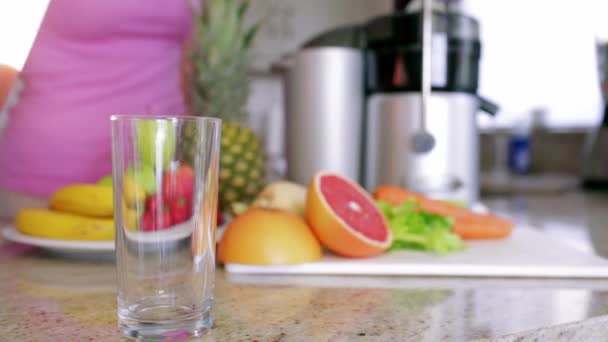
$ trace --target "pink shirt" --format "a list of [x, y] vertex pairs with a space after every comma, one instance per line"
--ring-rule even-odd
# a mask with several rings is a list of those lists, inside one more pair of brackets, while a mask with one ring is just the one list
[[24, 84], [18, 103], [9, 112], [8, 124], [0, 137], [0, 189], [40, 196], [47, 196], [59, 187], [72, 183], [97, 181], [100, 177], [111, 173], [110, 114], [185, 114], [185, 109], [181, 86], [180, 65], [184, 44], [192, 29], [192, 14], [187, 0], [111, 0], [95, 1], [51, 0], [49, 7], [27, 61], [20, 76]]

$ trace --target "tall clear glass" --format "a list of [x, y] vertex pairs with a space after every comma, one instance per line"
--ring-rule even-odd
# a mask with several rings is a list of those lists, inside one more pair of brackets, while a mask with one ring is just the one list
[[217, 204], [219, 152], [221, 121], [217, 119], [181, 116], [119, 116], [112, 116], [113, 177], [116, 235], [116, 257], [118, 288], [118, 317], [120, 330], [127, 336], [145, 340], [167, 340], [199, 336], [211, 327], [215, 268], [215, 239]]

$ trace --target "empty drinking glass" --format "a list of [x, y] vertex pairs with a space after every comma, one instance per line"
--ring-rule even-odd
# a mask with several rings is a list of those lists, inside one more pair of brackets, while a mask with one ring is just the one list
[[116, 255], [118, 290], [118, 317], [120, 330], [127, 336], [148, 340], [163, 340], [199, 336], [211, 327], [215, 268], [215, 238], [217, 203], [219, 152], [221, 121], [217, 119], [182, 116], [119, 116], [112, 116], [113, 178], [116, 236]]

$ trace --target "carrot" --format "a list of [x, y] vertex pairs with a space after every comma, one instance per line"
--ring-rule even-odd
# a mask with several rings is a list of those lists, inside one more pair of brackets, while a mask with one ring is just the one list
[[397, 187], [385, 185], [381, 185], [374, 190], [373, 196], [376, 200], [380, 200], [391, 204], [397, 206], [408, 200], [413, 200], [417, 202], [420, 208], [420, 211], [437, 215], [450, 217], [454, 219], [453, 232], [458, 235], [463, 239], [498, 239], [510, 236], [513, 226], [511, 222], [495, 215], [489, 215], [479, 214], [471, 212], [466, 209], [445, 201], [437, 200], [429, 198], [419, 193], [413, 192]]
[[452, 229], [454, 233], [458, 235], [463, 239], [467, 240], [476, 239], [499, 239], [504, 238], [510, 235], [514, 225], [509, 221], [494, 215], [470, 213], [456, 219]]
[[451, 217], [455, 219], [468, 213], [468, 210], [448, 202], [444, 201], [427, 198], [423, 198], [420, 203], [420, 207], [422, 211], [442, 216], [446, 216]]
[[418, 193], [410, 191], [397, 187], [385, 185], [381, 185], [374, 190], [373, 196], [376, 200], [380, 200], [391, 204], [392, 205], [397, 206], [408, 200], [413, 200], [417, 202], [421, 211], [438, 215], [451, 217], [455, 218], [462, 215], [467, 212], [467, 210], [458, 206], [445, 201], [435, 200]]
[[389, 203], [394, 206], [397, 206], [408, 200], [414, 200], [418, 202], [424, 197], [423, 195], [413, 192], [397, 187], [386, 185], [380, 185], [374, 190], [373, 195], [374, 199], [383, 201]]

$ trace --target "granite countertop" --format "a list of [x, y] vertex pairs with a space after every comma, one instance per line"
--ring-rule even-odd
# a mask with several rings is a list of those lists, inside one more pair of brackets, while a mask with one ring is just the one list
[[[451, 341], [488, 340], [495, 341], [598, 341], [608, 335], [608, 280], [580, 280], [379, 277], [277, 276], [233, 276], [218, 268], [216, 289], [215, 326], [202, 340], [217, 341], [342, 341], [348, 340]], [[3, 341], [115, 341], [120, 339], [116, 326], [115, 279], [112, 261], [72, 260], [58, 257], [26, 246], [0, 241], [0, 335]], [[554, 196], [486, 199], [487, 205], [519, 222], [531, 224], [552, 235], [563, 239], [575, 248], [608, 256], [608, 195], [575, 193]]]

